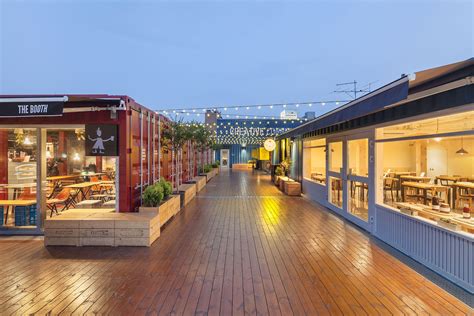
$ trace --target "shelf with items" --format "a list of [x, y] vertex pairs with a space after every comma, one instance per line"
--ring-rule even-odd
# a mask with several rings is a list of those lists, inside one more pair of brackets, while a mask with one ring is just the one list
[[432, 220], [437, 222], [439, 226], [453, 230], [458, 230], [466, 232], [474, 235], [474, 217], [471, 213], [471, 218], [464, 218], [462, 214], [455, 211], [443, 212], [439, 210], [434, 210], [429, 206], [417, 203], [397, 202], [396, 205], [397, 207], [402, 213], [416, 217], [417, 216], [422, 217], [426, 219]]

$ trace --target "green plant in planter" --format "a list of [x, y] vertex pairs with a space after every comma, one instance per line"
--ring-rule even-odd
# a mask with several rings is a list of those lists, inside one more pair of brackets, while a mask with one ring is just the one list
[[218, 165], [215, 161], [212, 165], [212, 168], [218, 168]]
[[159, 184], [154, 184], [156, 185], [151, 185], [147, 187], [144, 191], [142, 195], [142, 200], [143, 206], [148, 207], [158, 207], [163, 199], [164, 194], [163, 193], [163, 189], [161, 185]]
[[205, 165], [203, 169], [205, 174], [206, 173], [207, 173], [211, 171], [212, 167], [211, 165]]
[[220, 165], [220, 161], [219, 160], [215, 160], [215, 164], [218, 165]]
[[283, 176], [284, 173], [282, 167], [279, 166], [275, 168], [275, 175], [278, 176]]
[[167, 181], [162, 178], [161, 178], [158, 184], [159, 185], [162, 187], [163, 193], [163, 198], [166, 199], [171, 195], [172, 191], [172, 187], [171, 183]]

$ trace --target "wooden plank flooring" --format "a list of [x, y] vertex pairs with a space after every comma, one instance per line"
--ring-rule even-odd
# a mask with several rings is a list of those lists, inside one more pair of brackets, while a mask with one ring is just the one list
[[427, 314], [459, 315], [473, 313], [467, 306], [377, 246], [371, 239], [348, 223], [326, 211], [319, 209], [302, 198], [284, 196], [270, 182], [268, 176], [247, 171], [222, 172], [208, 184], [198, 196], [166, 226], [160, 237], [150, 248], [111, 247], [44, 247], [41, 241], [0, 239], [0, 279], [3, 287], [0, 293], [0, 315], [51, 314], [169, 315], [219, 315], [289, 315], [344, 314], [348, 315]]

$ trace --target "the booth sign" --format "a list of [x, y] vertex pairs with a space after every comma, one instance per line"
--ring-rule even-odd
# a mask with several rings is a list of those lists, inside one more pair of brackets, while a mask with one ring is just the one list
[[36, 117], [57, 116], [61, 116], [63, 113], [64, 102], [2, 102], [0, 105], [0, 117]]
[[118, 156], [118, 125], [103, 125], [86, 125], [85, 132], [86, 134], [85, 147], [86, 156]]

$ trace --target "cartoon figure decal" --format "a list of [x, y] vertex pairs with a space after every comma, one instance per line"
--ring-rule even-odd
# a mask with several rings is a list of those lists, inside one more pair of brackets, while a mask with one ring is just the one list
[[114, 136], [112, 136], [109, 138], [104, 140], [101, 136], [102, 136], [102, 132], [100, 128], [100, 127], [96, 130], [97, 138], [94, 139], [89, 136], [91, 135], [87, 135], [90, 141], [94, 141], [95, 143], [92, 148], [92, 153], [97, 154], [97, 153], [102, 154], [104, 154], [105, 147], [104, 146], [104, 142], [113, 141], [114, 141]]
[[118, 152], [117, 125], [110, 125], [105, 124], [101, 125], [86, 125], [86, 140], [85, 144], [86, 150], [86, 156], [117, 156]]

